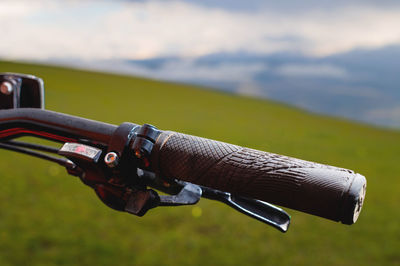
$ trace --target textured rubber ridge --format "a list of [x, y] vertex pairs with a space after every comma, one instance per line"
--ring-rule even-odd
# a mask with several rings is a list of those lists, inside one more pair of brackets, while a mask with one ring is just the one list
[[363, 197], [360, 206], [355, 205], [360, 202], [360, 187], [350, 189], [355, 179], [365, 190], [365, 178], [349, 170], [260, 151], [212, 140], [173, 132], [166, 131], [161, 134], [157, 141], [152, 154], [153, 167], [156, 173], [166, 178], [174, 178], [243, 196], [254, 198], [298, 210], [348, 224], [352, 224], [359, 215], [354, 215], [356, 209], [361, 209]]

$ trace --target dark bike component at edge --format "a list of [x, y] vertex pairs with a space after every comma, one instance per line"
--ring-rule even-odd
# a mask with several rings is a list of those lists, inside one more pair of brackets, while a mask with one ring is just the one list
[[[279, 155], [246, 148], [213, 140], [183, 134], [170, 131], [162, 131], [150, 125], [141, 126], [130, 123], [124, 123], [118, 126], [45, 110], [30, 108], [0, 110], [0, 148], [16, 151], [58, 163], [66, 168], [69, 174], [77, 176], [87, 185], [93, 188], [100, 199], [108, 206], [114, 209], [142, 216], [150, 209], [159, 206], [173, 206], [195, 204], [202, 197], [220, 201], [247, 215], [286, 232], [290, 223], [290, 217], [285, 211], [266, 202], [269, 202], [347, 224], [353, 224], [357, 219], [362, 207], [366, 189], [365, 177], [350, 170], [315, 163]], [[60, 149], [29, 143], [14, 141], [13, 139], [28, 135], [46, 139], [64, 144]], [[59, 154], [67, 159], [48, 155], [42, 152]], [[153, 188], [171, 195], [167, 196], [160, 195]]]

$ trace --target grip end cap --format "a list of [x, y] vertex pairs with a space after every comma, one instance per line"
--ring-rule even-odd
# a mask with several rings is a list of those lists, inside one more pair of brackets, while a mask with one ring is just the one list
[[364, 202], [366, 191], [366, 179], [363, 175], [355, 174], [354, 179], [349, 189], [347, 197], [344, 203], [343, 214], [341, 221], [343, 224], [347, 224], [349, 225], [354, 224], [357, 220], [359, 216]]

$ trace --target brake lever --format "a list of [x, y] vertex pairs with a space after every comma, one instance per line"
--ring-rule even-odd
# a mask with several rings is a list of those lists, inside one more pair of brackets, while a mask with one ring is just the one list
[[262, 222], [274, 227], [282, 232], [286, 232], [290, 224], [291, 219], [290, 215], [280, 208], [266, 202], [259, 200], [232, 195], [231, 193], [216, 190], [206, 187], [201, 187], [203, 192], [202, 197], [222, 202], [242, 213], [246, 215], [256, 219]]
[[291, 216], [280, 208], [266, 202], [254, 199], [233, 195], [229, 192], [225, 192], [186, 182], [177, 180], [167, 184], [157, 177], [154, 173], [140, 169], [138, 169], [138, 174], [139, 178], [144, 179], [149, 186], [169, 194], [173, 194], [173, 196], [160, 196], [160, 206], [170, 206], [189, 205], [197, 203], [201, 197], [219, 201], [250, 217], [254, 218], [275, 228], [282, 232], [286, 232], [290, 224]]

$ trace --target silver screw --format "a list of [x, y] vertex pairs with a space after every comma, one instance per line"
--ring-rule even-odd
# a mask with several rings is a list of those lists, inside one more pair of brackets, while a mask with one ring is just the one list
[[105, 155], [104, 161], [108, 167], [112, 168], [118, 165], [118, 159], [119, 161], [118, 155], [114, 152], [110, 152]]
[[1, 93], [5, 94], [6, 95], [10, 95], [13, 91], [13, 86], [10, 82], [6, 81], [5, 81], [0, 85], [0, 89]]

